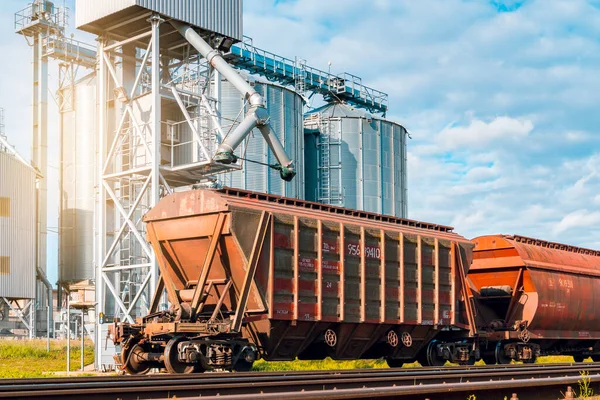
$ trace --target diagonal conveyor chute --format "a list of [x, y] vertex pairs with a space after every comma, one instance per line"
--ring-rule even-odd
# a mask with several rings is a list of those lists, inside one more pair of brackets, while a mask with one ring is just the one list
[[254, 128], [258, 128], [270, 148], [273, 152], [279, 164], [280, 174], [285, 181], [291, 181], [296, 174], [293, 164], [269, 123], [269, 116], [266, 110], [263, 97], [233, 68], [225, 61], [218, 50], [212, 48], [191, 26], [175, 21], [169, 21], [201, 55], [238, 90], [243, 94], [250, 106], [243, 120], [232, 133], [225, 138], [217, 150], [215, 157], [215, 161], [226, 164], [234, 163], [236, 159], [233, 152]]

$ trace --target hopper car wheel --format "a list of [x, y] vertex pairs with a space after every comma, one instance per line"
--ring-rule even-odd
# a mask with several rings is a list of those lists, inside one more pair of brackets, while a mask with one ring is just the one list
[[238, 372], [246, 372], [250, 371], [253, 365], [253, 363], [245, 360], [239, 360], [235, 365], [233, 369]]
[[586, 356], [580, 355], [573, 355], [574, 362], [579, 363], [583, 362], [583, 361], [585, 357]]
[[495, 355], [496, 363], [500, 365], [503, 365], [510, 364], [512, 360], [511, 358], [506, 356], [503, 351], [504, 343], [500, 342], [498, 342], [498, 343], [495, 350]]
[[192, 373], [196, 370], [196, 366], [187, 364], [179, 361], [178, 356], [178, 344], [183, 341], [188, 339], [182, 336], [178, 336], [171, 339], [168, 343], [165, 349], [164, 356], [165, 354], [165, 366], [168, 372], [174, 374], [188, 374]]
[[430, 343], [427, 348], [427, 363], [429, 366], [438, 367], [444, 366], [445, 362], [447, 361], [439, 356], [438, 355], [436, 349], [436, 342], [435, 340], [431, 342]]
[[404, 360], [390, 358], [386, 358], [386, 362], [390, 368], [400, 368], [404, 364]]
[[145, 352], [139, 344], [135, 344], [123, 350], [121, 354], [123, 369], [125, 372], [131, 375], [140, 375], [147, 374], [151, 368], [150, 364], [146, 361], [142, 359], [141, 354]]

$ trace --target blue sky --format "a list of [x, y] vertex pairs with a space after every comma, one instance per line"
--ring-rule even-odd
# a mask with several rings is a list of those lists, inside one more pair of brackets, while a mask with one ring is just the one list
[[[323, 70], [331, 60], [333, 72], [349, 72], [361, 76], [365, 84], [390, 93], [389, 118], [404, 124], [413, 136], [409, 144], [409, 217], [448, 224], [467, 237], [490, 233], [514, 233], [600, 249], [600, 109], [600, 1], [526, 0], [517, 1], [455, 0], [245, 0], [244, 33], [254, 38], [254, 45], [291, 58], [299, 56]], [[26, 5], [25, 1], [10, 0], [1, 2], [0, 50], [12, 60], [1, 65], [0, 107], [5, 107], [9, 137], [24, 155], [29, 156], [30, 53], [23, 39], [12, 33], [12, 13]], [[58, 163], [51, 147], [51, 166]], [[54, 199], [49, 206], [56, 211], [58, 205]], [[57, 239], [51, 236], [51, 246]]]

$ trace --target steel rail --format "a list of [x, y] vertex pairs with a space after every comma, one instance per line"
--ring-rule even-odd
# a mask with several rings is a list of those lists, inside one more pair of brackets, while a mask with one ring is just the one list
[[[493, 381], [466, 383], [417, 385], [400, 387], [396, 386], [391, 386], [376, 388], [341, 389], [294, 392], [264, 393], [260, 394], [261, 400], [277, 400], [283, 398], [287, 400], [340, 400], [366, 398], [387, 398], [394, 399], [409, 398], [413, 399], [420, 395], [419, 399], [425, 398], [429, 400], [462, 400], [476, 393], [484, 393], [483, 398], [503, 398], [499, 396], [519, 391], [519, 400], [537, 400], [543, 398], [556, 398], [565, 392], [567, 385], [576, 383], [579, 378], [577, 375], [566, 377]], [[237, 395], [213, 396], [202, 396], [202, 400], [251, 400], [256, 398], [256, 394], [239, 394]], [[198, 397], [178, 397], [179, 400], [198, 400]], [[588, 377], [596, 381], [600, 379], [600, 375], [595, 375]]]
[[465, 367], [441, 368], [357, 370], [345, 371], [320, 371], [273, 373], [211, 373], [192, 375], [159, 375], [116, 377], [101, 377], [11, 380], [0, 380], [0, 398], [24, 398], [65, 399], [69, 398], [104, 399], [165, 398], [175, 395], [179, 398], [183, 396], [220, 396], [250, 394], [262, 396], [286, 393], [291, 393], [309, 392], [315, 394], [319, 391], [334, 391], [340, 395], [340, 390], [361, 390], [372, 394], [373, 390], [389, 387], [405, 390], [419, 386], [443, 385], [447, 388], [453, 385], [465, 386], [486, 382], [496, 384], [508, 381], [513, 382], [520, 379], [530, 382], [547, 379], [565, 379], [569, 382], [576, 382], [579, 378], [579, 371], [585, 370], [592, 374], [600, 374], [600, 364], [561, 364]]
[[580, 370], [584, 367], [589, 370], [600, 364], [591, 363], [563, 363], [530, 365], [524, 364], [456, 366], [444, 367], [419, 367], [408, 369], [391, 368], [369, 369], [320, 370], [298, 371], [264, 372], [239, 372], [234, 374], [219, 372], [212, 372], [201, 374], [183, 374], [179, 375], [167, 374], [132, 375], [116, 376], [66, 377], [46, 378], [0, 379], [0, 388], [9, 385], [16, 385], [54, 383], [66, 383], [81, 382], [83, 379], [90, 382], [138, 381], [147, 382], [151, 380], [202, 380], [223, 378], [242, 377], [250, 377], [254, 379], [274, 377], [283, 377], [292, 378], [341, 375], [360, 375], [364, 374], [373, 375], [379, 373], [423, 376], [433, 372], [437, 374], [441, 372], [455, 374], [471, 373], [477, 371], [496, 370], [556, 370], [575, 369]]

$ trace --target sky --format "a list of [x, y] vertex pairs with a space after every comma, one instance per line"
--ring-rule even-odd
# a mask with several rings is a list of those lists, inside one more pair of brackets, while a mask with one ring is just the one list
[[[364, 84], [389, 93], [389, 119], [405, 125], [411, 136], [408, 146], [409, 218], [454, 226], [456, 231], [469, 238], [485, 234], [519, 234], [586, 247], [600, 248], [600, 69], [600, 0], [244, 0], [244, 33], [259, 47], [292, 59], [298, 55], [314, 67], [326, 70], [330, 61], [333, 73], [349, 72], [362, 77]], [[0, 50], [7, 57], [0, 67], [0, 107], [5, 108], [7, 132], [10, 140], [27, 159], [30, 155], [31, 53], [24, 39], [13, 32], [13, 13], [27, 5], [27, 1], [3, 0], [0, 4]], [[49, 194], [49, 227], [57, 227], [57, 121], [55, 107], [50, 99], [50, 161], [49, 178], [55, 192]], [[50, 280], [56, 281], [56, 234], [49, 234]], [[55, 86], [57, 67], [50, 67], [51, 81]], [[75, 36], [93, 43], [92, 37], [77, 32]], [[74, 1], [66, 1], [74, 17]]]

